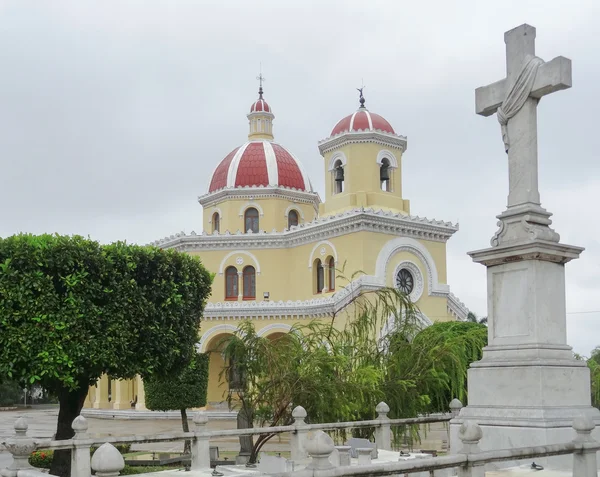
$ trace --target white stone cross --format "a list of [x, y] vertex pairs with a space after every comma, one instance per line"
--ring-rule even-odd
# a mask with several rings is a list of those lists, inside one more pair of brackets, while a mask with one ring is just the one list
[[[520, 110], [509, 120], [507, 125], [510, 144], [508, 151], [509, 173], [509, 185], [508, 208], [530, 203], [540, 206], [540, 196], [538, 186], [537, 119], [537, 104], [541, 97], [559, 90], [570, 88], [572, 83], [571, 74], [571, 60], [560, 56], [538, 67], [530, 94]], [[505, 33], [504, 38], [506, 46], [506, 78], [492, 84], [476, 89], [476, 113], [485, 116], [490, 116], [501, 107], [527, 62], [535, 57], [535, 43], [536, 29], [530, 25], [524, 24]]]

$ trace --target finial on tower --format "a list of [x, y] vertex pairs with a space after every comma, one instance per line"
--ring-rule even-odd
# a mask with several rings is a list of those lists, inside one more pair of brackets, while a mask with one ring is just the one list
[[259, 99], [263, 99], [262, 94], [263, 96], [263, 91], [262, 84], [266, 79], [262, 74], [262, 62], [260, 65], [260, 72], [256, 79], [259, 80]]
[[359, 96], [360, 108], [365, 108], [364, 103], [365, 105], [365, 99], [363, 95], [363, 91], [365, 87], [364, 85], [364, 81], [361, 81], [361, 85], [362, 84], [360, 88], [356, 88], [359, 93]]

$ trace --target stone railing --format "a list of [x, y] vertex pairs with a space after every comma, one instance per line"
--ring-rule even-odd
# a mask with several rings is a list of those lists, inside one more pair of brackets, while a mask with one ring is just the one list
[[[463, 445], [456, 454], [444, 456], [379, 464], [372, 464], [369, 452], [359, 458], [358, 466], [333, 465], [331, 458], [335, 448], [332, 438], [320, 430], [311, 436], [306, 445], [311, 461], [305, 469], [295, 472], [278, 473], [278, 477], [340, 477], [344, 476], [361, 477], [396, 476], [404, 474], [425, 472], [431, 475], [443, 470], [456, 471], [449, 474], [461, 477], [485, 477], [485, 464], [565, 455], [573, 454], [572, 477], [598, 477], [596, 452], [600, 449], [600, 444], [590, 436], [596, 425], [587, 416], [574, 419], [573, 427], [576, 433], [575, 439], [569, 443], [488, 451], [481, 451], [479, 443], [483, 436], [482, 428], [474, 422], [468, 420], [460, 428], [459, 437]], [[535, 469], [540, 470], [542, 466], [535, 466]]]
[[[193, 418], [194, 430], [189, 432], [178, 431], [167, 434], [120, 436], [93, 438], [89, 436], [87, 419], [79, 415], [73, 422], [74, 437], [67, 440], [35, 439], [26, 435], [28, 427], [25, 417], [19, 418], [14, 425], [15, 435], [3, 442], [4, 446], [13, 456], [13, 463], [6, 469], [0, 471], [2, 477], [40, 477], [40, 473], [27, 462], [31, 453], [38, 449], [58, 450], [63, 449], [72, 449], [71, 464], [71, 477], [90, 477], [93, 469], [98, 477], [116, 477], [124, 466], [124, 459], [112, 444], [154, 443], [192, 440], [191, 470], [205, 470], [210, 468], [210, 439], [266, 434], [275, 434], [290, 433], [291, 437], [290, 442], [291, 460], [295, 462], [308, 461], [309, 452], [306, 446], [310, 432], [336, 431], [359, 428], [375, 428], [375, 447], [382, 450], [392, 450], [392, 426], [415, 425], [449, 421], [456, 415], [462, 406], [459, 401], [455, 400], [450, 405], [452, 413], [405, 419], [391, 419], [387, 416], [390, 410], [386, 403], [379, 403], [376, 408], [377, 418], [373, 420], [331, 423], [309, 424], [305, 422], [307, 415], [306, 410], [300, 406], [296, 407], [292, 413], [294, 424], [286, 426], [225, 430], [206, 430], [208, 419], [204, 413], [196, 413]], [[100, 446], [93, 455], [90, 460], [90, 450], [91, 446]]]

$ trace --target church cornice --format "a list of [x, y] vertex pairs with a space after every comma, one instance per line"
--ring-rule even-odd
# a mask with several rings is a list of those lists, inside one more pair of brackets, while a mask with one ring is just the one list
[[[289, 320], [312, 318], [322, 318], [331, 317], [334, 313], [338, 313], [346, 307], [359, 295], [378, 290], [385, 287], [385, 280], [375, 276], [363, 275], [329, 297], [306, 300], [289, 301], [257, 301], [225, 302], [207, 303], [202, 318], [207, 321], [240, 320], [256, 318], [266, 319]], [[457, 297], [448, 291], [444, 293], [438, 293], [432, 296], [446, 297], [448, 311], [456, 320], [465, 321], [469, 310]]]
[[216, 233], [199, 235], [194, 232], [189, 234], [179, 233], [149, 244], [163, 248], [173, 248], [179, 251], [192, 252], [207, 250], [289, 248], [362, 231], [368, 231], [438, 242], [446, 242], [459, 228], [457, 224], [380, 210], [366, 209], [355, 209], [332, 216], [318, 218], [311, 222], [300, 224], [282, 232], [275, 231], [268, 233], [262, 230], [258, 233], [243, 233], [239, 231], [233, 234], [228, 231], [223, 234]]
[[268, 199], [276, 198], [289, 200], [295, 202], [308, 204], [313, 206], [317, 210], [321, 201], [318, 193], [298, 190], [291, 188], [266, 186], [246, 186], [244, 187], [235, 187], [223, 188], [218, 190], [198, 197], [198, 202], [204, 207], [212, 207], [221, 202], [227, 199], [243, 200]]
[[358, 130], [360, 131], [347, 132], [347, 131], [320, 141], [318, 147], [321, 155], [349, 144], [356, 143], [375, 143], [385, 146], [389, 146], [401, 149], [403, 153], [407, 147], [407, 137], [401, 136], [377, 130], [371, 131], [366, 131]]

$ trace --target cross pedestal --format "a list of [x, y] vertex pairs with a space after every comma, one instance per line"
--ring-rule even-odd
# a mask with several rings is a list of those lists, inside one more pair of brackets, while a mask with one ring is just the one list
[[[480, 361], [471, 364], [468, 374], [468, 404], [451, 423], [451, 449], [459, 448], [458, 429], [465, 420], [474, 420], [483, 428], [482, 450], [489, 450], [569, 442], [574, 438], [573, 419], [584, 414], [600, 425], [600, 412], [591, 406], [590, 377], [586, 362], [574, 360], [572, 349], [566, 342], [565, 263], [578, 258], [583, 248], [558, 243], [559, 235], [550, 228], [550, 213], [541, 207], [538, 187], [537, 154], [537, 103], [543, 95], [571, 86], [571, 60], [559, 57], [538, 67], [535, 76], [521, 96], [522, 107], [506, 123], [508, 151], [509, 187], [507, 210], [498, 216], [499, 229], [491, 240], [492, 247], [469, 253], [474, 261], [487, 266], [488, 326], [488, 344]], [[476, 90], [476, 108], [478, 114], [489, 116], [505, 105], [534, 55], [535, 27], [523, 25], [506, 33], [507, 77], [499, 82]], [[549, 458], [536, 463], [557, 468], [572, 468], [572, 456]]]

